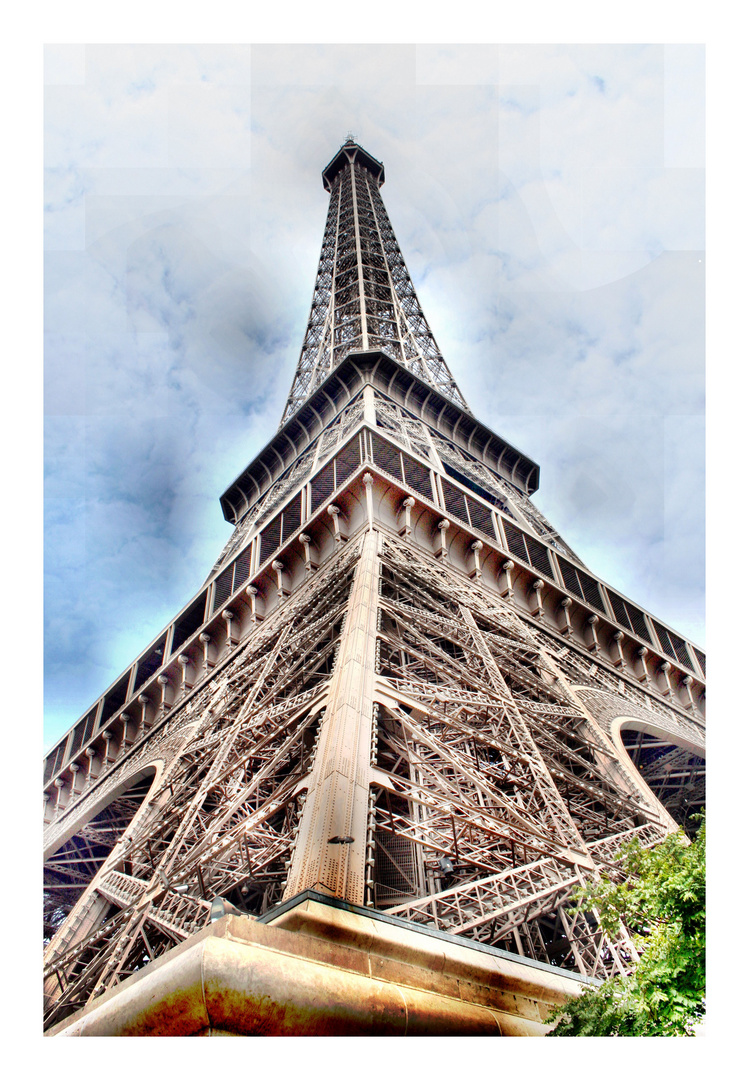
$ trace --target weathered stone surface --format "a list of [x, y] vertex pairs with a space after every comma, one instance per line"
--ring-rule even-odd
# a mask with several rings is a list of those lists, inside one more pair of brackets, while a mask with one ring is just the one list
[[[580, 990], [580, 979], [441, 940], [428, 934], [306, 899], [296, 910], [295, 930], [288, 929], [290, 912], [275, 925], [229, 915], [132, 977], [48, 1034], [59, 1037], [109, 1036], [262, 1035], [430, 1035], [542, 1035], [547, 1008]], [[452, 969], [461, 968], [462, 979], [444, 971], [448, 953]]]

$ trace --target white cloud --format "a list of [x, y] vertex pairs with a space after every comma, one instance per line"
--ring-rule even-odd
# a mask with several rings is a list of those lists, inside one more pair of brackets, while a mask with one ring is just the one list
[[664, 165], [669, 168], [690, 168], [705, 169], [705, 47], [700, 45], [665, 45], [664, 50]]

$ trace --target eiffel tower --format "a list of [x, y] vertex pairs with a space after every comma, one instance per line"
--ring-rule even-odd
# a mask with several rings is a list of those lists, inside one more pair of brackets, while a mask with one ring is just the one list
[[550, 1008], [591, 980], [631, 971], [636, 952], [624, 929], [614, 940], [570, 899], [579, 885], [614, 866], [623, 841], [653, 844], [682, 824], [704, 800], [704, 655], [694, 645], [594, 575], [536, 508], [539, 466], [472, 415], [424, 317], [380, 194], [384, 166], [349, 138], [321, 174], [330, 201], [311, 310], [292, 386], [277, 433], [220, 497], [233, 534], [195, 597], [72, 727], [45, 759], [45, 1026], [50, 1035], [181, 1034], [544, 1034]]

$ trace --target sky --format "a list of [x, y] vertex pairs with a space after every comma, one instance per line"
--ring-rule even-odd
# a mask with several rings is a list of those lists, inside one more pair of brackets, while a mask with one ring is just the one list
[[595, 573], [699, 645], [704, 646], [704, 48], [699, 45], [182, 45], [47, 45], [44, 56], [45, 100], [45, 747], [53, 744], [198, 590], [231, 532], [221, 513], [218, 496], [276, 431], [303, 339], [328, 206], [319, 173], [350, 133], [385, 166], [384, 200], [427, 319], [452, 372], [475, 415], [540, 464], [539, 507]]

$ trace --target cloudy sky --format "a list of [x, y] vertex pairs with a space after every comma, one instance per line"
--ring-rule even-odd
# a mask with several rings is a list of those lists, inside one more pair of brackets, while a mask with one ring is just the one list
[[704, 645], [704, 202], [704, 49], [697, 45], [377, 46], [56, 46], [45, 48], [45, 640], [45, 745], [51, 745], [197, 591], [231, 531], [220, 511], [218, 496], [276, 430], [303, 338], [327, 207], [319, 173], [350, 132], [386, 166], [384, 199], [426, 315], [454, 375], [475, 414], [541, 464], [538, 505], [595, 572], [686, 636]]

